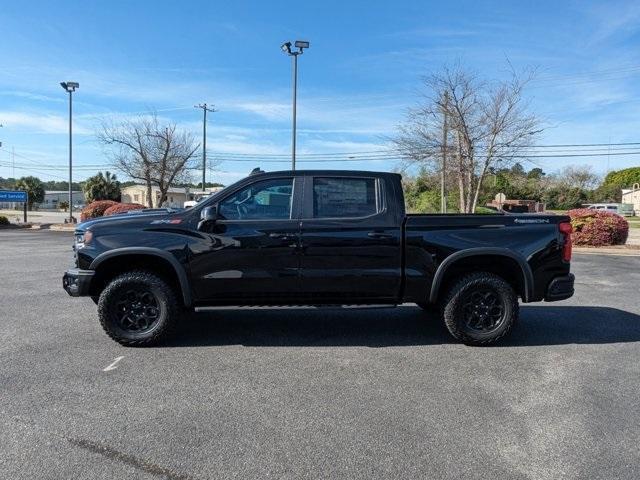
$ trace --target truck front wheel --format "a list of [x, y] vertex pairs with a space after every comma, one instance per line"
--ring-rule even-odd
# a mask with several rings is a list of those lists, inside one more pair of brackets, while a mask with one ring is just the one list
[[98, 303], [98, 313], [100, 322], [104, 330], [112, 339], [125, 346], [152, 346], [158, 344], [168, 336], [176, 324], [179, 310], [175, 294], [172, 288], [160, 277], [152, 273], [144, 271], [134, 271], [121, 274], [113, 279], [101, 293]]
[[447, 329], [457, 339], [469, 345], [484, 345], [496, 342], [510, 332], [518, 317], [519, 309], [517, 296], [510, 284], [498, 275], [486, 272], [477, 272], [462, 277], [451, 287], [443, 304], [443, 316]]

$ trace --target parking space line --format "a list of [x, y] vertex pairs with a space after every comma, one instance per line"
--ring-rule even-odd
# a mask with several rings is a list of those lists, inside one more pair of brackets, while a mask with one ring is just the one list
[[117, 367], [118, 362], [124, 358], [124, 356], [118, 356], [120, 357], [116, 357], [115, 359], [110, 365], [103, 369], [104, 372], [110, 371], [116, 369]]

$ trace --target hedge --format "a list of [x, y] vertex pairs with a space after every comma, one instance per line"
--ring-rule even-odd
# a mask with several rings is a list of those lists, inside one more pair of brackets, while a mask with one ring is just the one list
[[571, 222], [573, 229], [572, 240], [575, 245], [594, 246], [603, 246], [624, 244], [627, 239], [629, 226], [627, 220], [621, 216], [614, 213], [599, 210], [583, 209], [572, 209], [567, 213], [571, 218]]
[[95, 218], [103, 216], [106, 210], [113, 206], [117, 204], [117, 202], [110, 200], [99, 200], [91, 203], [84, 208], [81, 212], [80, 220], [83, 222]]
[[0, 216], [0, 226], [8, 226], [10, 223], [7, 217], [5, 216]]
[[104, 216], [109, 216], [128, 212], [129, 211], [142, 209], [146, 208], [144, 206], [136, 203], [117, 203], [104, 211]]

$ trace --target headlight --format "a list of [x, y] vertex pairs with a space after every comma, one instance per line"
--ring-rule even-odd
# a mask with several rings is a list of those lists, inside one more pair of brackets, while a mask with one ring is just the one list
[[77, 233], [75, 235], [75, 242], [77, 246], [82, 246], [90, 243], [93, 237], [93, 233], [88, 230], [83, 232]]

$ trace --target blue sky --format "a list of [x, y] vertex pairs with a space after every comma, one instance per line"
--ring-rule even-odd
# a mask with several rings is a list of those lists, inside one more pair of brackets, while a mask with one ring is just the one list
[[[16, 176], [33, 173], [44, 179], [66, 179], [67, 145], [67, 99], [58, 82], [65, 80], [79, 81], [80, 87], [74, 98], [76, 181], [96, 172], [81, 166], [106, 164], [104, 153], [93, 137], [96, 126], [103, 118], [118, 118], [155, 108], [160, 115], [201, 136], [201, 112], [192, 106], [205, 101], [214, 104], [219, 111], [210, 116], [208, 146], [211, 153], [289, 154], [290, 148], [290, 61], [278, 48], [284, 40], [307, 39], [312, 47], [300, 58], [298, 136], [299, 153], [358, 152], [382, 149], [409, 106], [414, 105], [422, 76], [458, 60], [489, 79], [506, 76], [507, 58], [516, 68], [535, 67], [539, 71], [528, 92], [532, 110], [546, 120], [541, 144], [640, 142], [640, 2], [517, 1], [408, 2], [402, 1], [243, 2], [177, 1], [132, 1], [2, 2], [0, 25], [0, 142], [0, 165], [11, 164], [11, 149], [15, 149]], [[549, 172], [568, 164], [591, 163], [597, 172], [639, 164], [639, 156], [583, 159], [536, 159]], [[226, 184], [241, 177], [257, 164], [268, 170], [288, 168], [288, 164], [223, 160], [213, 178]], [[320, 167], [391, 170], [398, 165], [395, 160], [359, 162], [328, 162]], [[12, 176], [12, 167], [0, 166], [0, 177]]]

